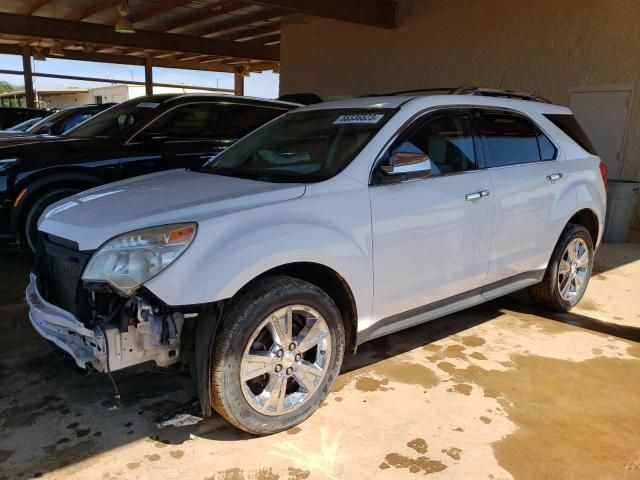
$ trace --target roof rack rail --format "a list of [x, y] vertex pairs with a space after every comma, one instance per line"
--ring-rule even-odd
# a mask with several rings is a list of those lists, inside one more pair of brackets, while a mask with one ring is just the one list
[[409, 94], [415, 94], [423, 92], [427, 94], [453, 94], [459, 87], [436, 87], [434, 88], [423, 88], [382, 93], [372, 93], [361, 96], [364, 97], [391, 96], [397, 96]]
[[552, 102], [543, 97], [526, 93], [509, 90], [467, 86], [463, 87], [448, 87], [428, 88], [405, 90], [385, 93], [367, 94], [362, 97], [385, 96], [390, 96], [414, 94], [418, 94], [423, 93], [429, 95], [462, 95], [485, 96], [501, 98], [506, 98], [546, 103]]
[[551, 101], [543, 97], [527, 93], [510, 90], [486, 88], [482, 87], [459, 87], [453, 94], [462, 95], [487, 96], [491, 97], [506, 98], [530, 101], [552, 104]]

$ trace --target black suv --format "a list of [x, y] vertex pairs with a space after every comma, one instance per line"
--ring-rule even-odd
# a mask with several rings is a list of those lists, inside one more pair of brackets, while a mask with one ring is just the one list
[[53, 112], [41, 109], [14, 107], [0, 107], [0, 130], [10, 129], [12, 127], [32, 118], [45, 117]]
[[158, 171], [179, 168], [196, 168], [256, 128], [289, 110], [300, 106], [292, 103], [208, 94], [167, 94], [135, 98], [104, 111], [58, 137], [27, 137], [5, 138], [0, 143], [0, 235], [16, 240], [34, 250], [38, 218], [47, 206], [69, 195], [109, 182]]
[[16, 138], [15, 135], [60, 135], [97, 114], [117, 104], [115, 103], [107, 103], [103, 104], [90, 104], [66, 108], [50, 115], [40, 120], [24, 131], [20, 132], [1, 132], [0, 140], [4, 137]]

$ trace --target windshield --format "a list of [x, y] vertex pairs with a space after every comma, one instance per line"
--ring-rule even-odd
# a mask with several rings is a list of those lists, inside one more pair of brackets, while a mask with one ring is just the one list
[[152, 117], [164, 98], [161, 99], [144, 97], [125, 102], [104, 111], [94, 116], [88, 120], [65, 132], [64, 136], [79, 138], [110, 138], [118, 136], [128, 130], [133, 126], [142, 124]]
[[30, 119], [18, 124], [12, 127], [7, 131], [22, 131], [20, 132], [28, 131], [29, 127], [30, 127], [39, 122], [42, 120], [42, 117], [35, 117], [37, 118]]
[[30, 133], [38, 134], [42, 134], [49, 133], [51, 127], [59, 122], [64, 120], [65, 118], [75, 114], [78, 111], [75, 109], [66, 109], [57, 112], [39, 121], [31, 126], [27, 131]]
[[286, 114], [246, 137], [204, 165], [200, 170], [207, 173], [274, 182], [288, 182], [305, 183], [322, 181], [334, 176], [346, 167], [382, 127], [395, 111], [390, 109], [321, 109], [317, 110]]

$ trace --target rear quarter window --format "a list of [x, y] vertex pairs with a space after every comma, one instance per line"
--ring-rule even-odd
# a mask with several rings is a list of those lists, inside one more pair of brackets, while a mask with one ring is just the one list
[[586, 134], [573, 115], [569, 114], [548, 114], [544, 116], [549, 120], [586, 151], [592, 155], [598, 155], [593, 145]]
[[520, 116], [507, 113], [493, 113], [485, 112], [480, 114], [476, 122], [477, 127], [480, 133], [484, 138], [489, 151], [489, 157], [487, 161], [487, 167], [498, 167], [537, 162], [541, 160], [538, 142], [538, 132], [535, 126], [528, 120]]

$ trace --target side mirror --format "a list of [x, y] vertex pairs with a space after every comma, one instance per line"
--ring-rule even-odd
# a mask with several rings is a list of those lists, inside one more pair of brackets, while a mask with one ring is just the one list
[[383, 176], [383, 181], [388, 182], [397, 182], [417, 178], [423, 178], [431, 175], [431, 161], [427, 154], [417, 153], [396, 152], [392, 158], [391, 165], [385, 165], [379, 166]]

